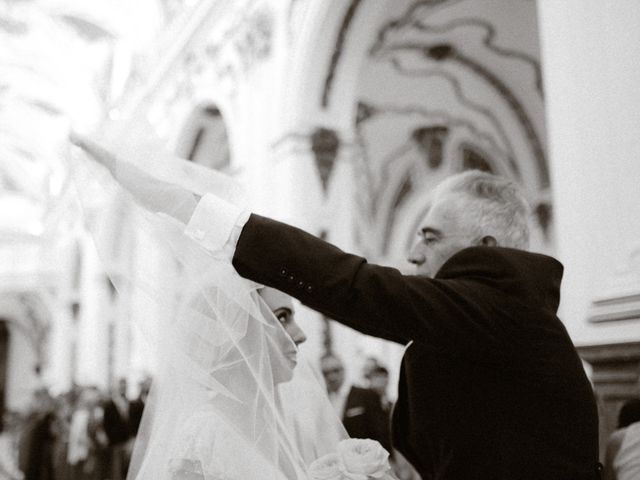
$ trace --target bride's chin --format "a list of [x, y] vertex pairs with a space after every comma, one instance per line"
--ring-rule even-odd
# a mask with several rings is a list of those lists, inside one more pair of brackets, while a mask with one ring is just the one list
[[283, 383], [288, 382], [293, 379], [294, 374], [294, 370], [297, 364], [297, 358], [286, 357], [286, 365], [283, 365], [283, 368], [274, 371], [274, 379], [275, 383]]
[[287, 365], [290, 369], [290, 372], [287, 372], [287, 376], [293, 377], [293, 372], [297, 365], [297, 359], [287, 358]]

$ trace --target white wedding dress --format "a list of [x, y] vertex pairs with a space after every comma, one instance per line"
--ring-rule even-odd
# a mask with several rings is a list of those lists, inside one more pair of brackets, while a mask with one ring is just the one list
[[[184, 225], [166, 216], [146, 211], [99, 165], [77, 154], [72, 167], [76, 188], [83, 205], [112, 205], [127, 213], [128, 221], [118, 225], [118, 242], [137, 245], [132, 268], [123, 272], [121, 259], [103, 222], [89, 224], [101, 257], [117, 289], [130, 304], [145, 305], [134, 320], [155, 351], [158, 363], [133, 456], [128, 478], [139, 480], [290, 480], [307, 478], [307, 469], [314, 460], [333, 451], [346, 434], [326, 396], [326, 391], [311, 367], [299, 359], [297, 367], [290, 357], [295, 345], [257, 293], [257, 285], [238, 276], [227, 258], [212, 256], [184, 234]], [[156, 142], [144, 126], [127, 124], [106, 129], [100, 142], [116, 155], [163, 180], [167, 179], [199, 195], [208, 191], [237, 204], [242, 202], [242, 192], [233, 181], [221, 174], [172, 157], [158, 149]]]

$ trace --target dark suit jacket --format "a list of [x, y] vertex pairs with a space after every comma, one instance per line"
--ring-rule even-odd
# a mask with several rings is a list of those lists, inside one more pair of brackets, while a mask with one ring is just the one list
[[109, 445], [111, 446], [124, 443], [132, 436], [132, 431], [129, 419], [121, 414], [120, 411], [112, 399], [106, 401], [104, 408], [104, 414], [103, 427], [109, 441]]
[[145, 406], [145, 401], [140, 397], [136, 399], [131, 401], [129, 405], [129, 425], [131, 433], [134, 437], [138, 433]]
[[53, 479], [53, 446], [54, 438], [52, 430], [52, 426], [56, 415], [52, 412], [40, 412], [33, 413], [27, 418], [25, 428], [21, 435], [19, 445], [19, 468], [24, 474], [24, 480], [46, 480]]
[[389, 414], [385, 413], [382, 407], [379, 395], [373, 390], [360, 388], [355, 386], [351, 388], [346, 399], [342, 420], [346, 430], [351, 438], [369, 438], [377, 441], [390, 452], [391, 446], [389, 428]]
[[403, 275], [396, 269], [368, 264], [364, 258], [348, 254], [300, 230], [253, 214], [242, 230], [232, 263], [240, 275], [293, 295], [308, 306], [366, 334], [406, 344], [411, 342], [404, 356], [399, 383], [399, 394], [393, 417], [392, 441], [426, 480], [438, 478], [468, 480], [572, 480], [597, 478], [598, 440], [597, 410], [590, 384], [573, 345], [557, 314], [562, 265], [551, 257], [516, 250], [493, 247], [474, 247], [460, 251], [442, 266], [435, 279]]

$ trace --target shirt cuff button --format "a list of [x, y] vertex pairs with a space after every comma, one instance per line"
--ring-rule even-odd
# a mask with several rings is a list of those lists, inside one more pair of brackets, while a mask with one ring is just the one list
[[311, 285], [307, 285], [306, 289], [307, 293], [311, 293], [313, 291], [313, 287]]
[[287, 270], [283, 268], [282, 268], [280, 272], [280, 275], [283, 277], [287, 276]]

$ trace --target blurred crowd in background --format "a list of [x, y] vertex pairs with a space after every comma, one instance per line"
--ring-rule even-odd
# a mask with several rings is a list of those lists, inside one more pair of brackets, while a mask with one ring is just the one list
[[146, 377], [138, 384], [137, 395], [128, 397], [129, 385], [125, 379], [119, 379], [111, 391], [107, 392], [93, 386], [75, 386], [67, 392], [54, 396], [44, 387], [35, 391], [28, 411], [23, 416], [12, 412], [5, 414], [0, 447], [0, 479], [49, 480], [121, 480], [125, 478], [133, 446], [151, 384], [151, 377]]
[[[5, 413], [2, 432], [0, 436], [0, 480], [124, 480], [126, 476], [143, 412], [151, 386], [151, 376], [146, 376], [135, 386], [130, 386], [125, 378], [119, 379], [108, 393], [94, 386], [74, 386], [71, 390], [54, 396], [44, 387], [35, 391], [29, 409], [25, 414]], [[391, 462], [399, 480], [413, 480], [418, 478], [409, 464], [396, 452], [391, 450], [389, 425], [393, 405], [388, 396], [389, 372], [374, 356], [366, 359], [359, 379], [352, 383], [346, 378], [344, 365], [338, 356], [329, 355], [322, 358], [319, 363], [326, 385], [329, 398], [351, 437], [376, 439], [391, 452]]]

